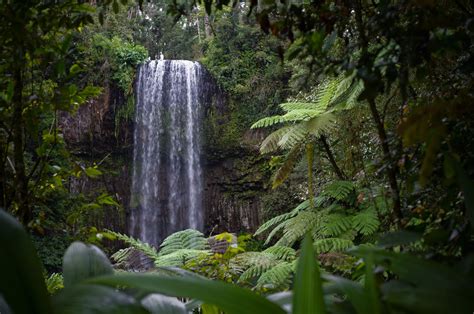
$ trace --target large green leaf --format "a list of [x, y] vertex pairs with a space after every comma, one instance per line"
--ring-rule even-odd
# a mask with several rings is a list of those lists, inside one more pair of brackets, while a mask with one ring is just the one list
[[397, 275], [400, 281], [392, 281], [383, 285], [382, 289], [383, 295], [383, 299], [392, 304], [417, 313], [468, 313], [472, 312], [472, 300], [474, 300], [474, 286], [469, 275], [442, 264], [426, 260], [407, 254], [403, 254], [367, 248], [359, 248], [354, 251], [355, 255], [367, 257], [372, 253], [375, 263], [382, 265]]
[[49, 295], [48, 295], [42, 274], [43, 270], [39, 259], [33, 245], [26, 232], [19, 222], [0, 208], [0, 292], [13, 313], [20, 314], [36, 314], [43, 313], [48, 314], [52, 313]]
[[66, 314], [89, 314], [93, 313], [128, 314], [144, 314], [149, 313], [142, 305], [131, 296], [108, 287], [92, 285], [78, 284], [71, 287], [66, 288], [53, 297], [53, 302], [55, 313]]
[[88, 282], [112, 286], [122, 286], [175, 296], [195, 298], [207, 303], [216, 305], [222, 310], [227, 313], [232, 314], [248, 313], [271, 314], [285, 313], [279, 306], [254, 293], [249, 290], [221, 282], [195, 278], [181, 277], [167, 277], [149, 274], [117, 274], [113, 276], [106, 276], [90, 279]]
[[100, 249], [93, 245], [89, 245], [79, 242], [73, 242], [66, 251], [63, 260], [63, 274], [65, 287], [69, 287], [73, 285], [81, 282], [88, 278], [104, 275], [113, 274], [113, 269], [111, 263]]
[[155, 294], [150, 294], [144, 298], [141, 302], [144, 307], [152, 314], [160, 314], [164, 313], [171, 314], [185, 314], [187, 313], [186, 309], [185, 304], [180, 301], [176, 298], [154, 293]]
[[305, 314], [309, 313], [322, 314], [326, 313], [322, 285], [322, 281], [318, 265], [315, 259], [315, 254], [310, 236], [307, 234], [302, 244], [302, 249], [297, 268], [294, 285], [293, 310], [293, 314]]

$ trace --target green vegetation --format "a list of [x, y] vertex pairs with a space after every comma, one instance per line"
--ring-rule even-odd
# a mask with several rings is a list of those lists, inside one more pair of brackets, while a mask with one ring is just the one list
[[[207, 0], [91, 1], [12, 0], [0, 2], [0, 195], [0, 313], [459, 313], [472, 313], [474, 262], [474, 95], [474, 7], [470, 1], [308, 1], [304, 2]], [[135, 106], [134, 84], [138, 66], [149, 58], [159, 58], [162, 53], [166, 59], [187, 59], [201, 61], [224, 96], [207, 108], [203, 123], [203, 149], [211, 167], [222, 164], [221, 194], [258, 203], [260, 225], [251, 225], [253, 235], [237, 229], [213, 235], [215, 226], [208, 226], [208, 233], [190, 229], [170, 234], [158, 248], [124, 233], [130, 200], [118, 190], [130, 191], [130, 145], [119, 145], [132, 129]], [[110, 151], [72, 141], [80, 131], [103, 137]], [[90, 130], [83, 130], [83, 124], [70, 125], [68, 119], [77, 115], [89, 124]]]

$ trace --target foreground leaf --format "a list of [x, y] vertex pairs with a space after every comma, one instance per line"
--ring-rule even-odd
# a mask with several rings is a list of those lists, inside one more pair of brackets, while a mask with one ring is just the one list
[[323, 293], [321, 276], [315, 258], [315, 254], [310, 236], [308, 234], [303, 241], [301, 256], [300, 256], [295, 277], [293, 305], [293, 314], [302, 314], [313, 313], [322, 314], [326, 313]]
[[34, 247], [26, 232], [19, 222], [0, 208], [0, 293], [3, 297], [13, 313], [20, 314], [38, 314], [43, 313], [48, 314], [52, 312], [49, 295], [48, 295], [42, 274], [43, 270], [41, 264]]
[[119, 292], [114, 289], [107, 287], [91, 285], [78, 284], [68, 288], [64, 289], [53, 298], [53, 302], [55, 313], [68, 314], [88, 314], [92, 313], [115, 314], [145, 314], [149, 313], [132, 297], [126, 294]]
[[93, 245], [89, 245], [79, 242], [73, 242], [66, 251], [63, 260], [63, 268], [64, 286], [68, 287], [81, 282], [88, 278], [104, 275], [113, 274], [113, 269], [111, 263], [100, 249]]
[[238, 314], [242, 313], [277, 314], [284, 314], [285, 312], [277, 305], [254, 293], [249, 290], [221, 282], [202, 279], [181, 277], [167, 277], [148, 274], [118, 274], [114, 276], [105, 276], [91, 279], [87, 282], [111, 286], [123, 286], [138, 289], [149, 292], [161, 293], [174, 296], [194, 298], [210, 304], [214, 304], [227, 313], [233, 313]]

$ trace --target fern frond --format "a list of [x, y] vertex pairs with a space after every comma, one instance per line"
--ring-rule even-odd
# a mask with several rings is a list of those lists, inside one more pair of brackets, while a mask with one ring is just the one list
[[261, 225], [254, 234], [254, 236], [256, 236], [266, 231], [275, 225], [287, 220], [288, 219], [293, 217], [296, 216], [300, 209], [299, 206], [289, 212], [272, 218], [266, 222]]
[[111, 255], [111, 260], [116, 264], [121, 264], [127, 261], [134, 249], [133, 247], [129, 247], [127, 248], [118, 250], [118, 251]]
[[209, 247], [207, 240], [202, 233], [196, 230], [192, 229], [187, 229], [182, 231], [176, 232], [167, 237], [161, 244], [160, 249], [159, 256], [167, 255], [181, 249], [198, 250], [207, 250]]
[[315, 136], [317, 136], [323, 133], [330, 131], [333, 126], [336, 119], [336, 117], [333, 112], [328, 111], [324, 113], [305, 122], [306, 126], [305, 127], [308, 134]]
[[335, 96], [330, 105], [333, 109], [338, 110], [352, 109], [359, 103], [358, 98], [364, 89], [364, 85], [363, 81], [358, 79], [354, 79], [354, 76], [351, 76], [344, 79], [341, 83]]
[[324, 224], [321, 229], [323, 234], [326, 236], [337, 237], [342, 234], [348, 230], [352, 227], [352, 223], [353, 221], [351, 216], [347, 216], [342, 214], [336, 214], [330, 214], [324, 218]]
[[289, 130], [293, 126], [287, 126], [279, 129], [273, 132], [266, 137], [263, 141], [260, 147], [260, 152], [263, 154], [276, 151], [279, 147], [278, 143], [281, 139]]
[[147, 243], [141, 241], [130, 236], [108, 230], [107, 231], [107, 232], [113, 235], [118, 239], [124, 242], [137, 250], [142, 252], [143, 253], [147, 256], [154, 260], [159, 256], [156, 249], [154, 247]]
[[256, 287], [257, 289], [266, 288], [276, 289], [281, 288], [285, 289], [289, 287], [291, 283], [291, 278], [294, 272], [294, 263], [290, 262], [281, 262], [270, 269], [266, 271], [261, 275], [257, 281]]
[[314, 246], [316, 253], [324, 253], [338, 251], [343, 251], [353, 246], [354, 245], [352, 241], [347, 239], [335, 238], [325, 238], [323, 239], [319, 239], [314, 242]]
[[268, 245], [273, 237], [281, 230], [285, 228], [285, 227], [288, 222], [288, 220], [282, 222], [271, 231], [266, 239], [264, 243], [264, 245]]
[[254, 123], [251, 127], [251, 129], [268, 127], [279, 123], [286, 122], [282, 115], [276, 115], [274, 116], [266, 117], [259, 120]]
[[280, 148], [283, 149], [290, 149], [296, 146], [297, 145], [301, 145], [307, 137], [308, 133], [305, 124], [301, 123], [299, 123], [291, 126], [287, 131], [281, 138], [279, 142], [277, 143]]
[[344, 200], [349, 194], [353, 192], [355, 188], [352, 182], [348, 181], [335, 181], [326, 186], [321, 194], [325, 196], [333, 198], [337, 200]]
[[336, 93], [338, 86], [342, 80], [341, 76], [336, 78], [332, 78], [324, 80], [321, 84], [319, 84], [315, 92], [315, 101], [325, 108], [327, 108], [330, 104]]
[[306, 233], [310, 231], [318, 225], [320, 221], [320, 213], [311, 211], [302, 211], [296, 216], [290, 219], [284, 228], [283, 235], [280, 239], [275, 245], [282, 246], [291, 246], [297, 241], [303, 238]]
[[289, 247], [283, 246], [272, 246], [263, 251], [263, 253], [267, 253], [275, 255], [275, 256], [278, 260], [293, 261], [296, 257], [296, 251], [293, 249]]
[[353, 228], [359, 232], [364, 235], [368, 235], [372, 234], [376, 232], [380, 225], [380, 221], [376, 212], [373, 208], [369, 208], [362, 211], [357, 214], [352, 218], [352, 222]]
[[212, 253], [206, 250], [186, 249], [179, 249], [165, 255], [161, 255], [157, 258], [156, 258], [154, 262], [156, 267], [180, 267], [184, 265], [191, 260], [203, 255], [211, 255]]
[[281, 185], [288, 177], [292, 171], [298, 161], [300, 160], [301, 156], [301, 145], [296, 145], [298, 146], [293, 147], [286, 157], [286, 159], [282, 166], [277, 170], [273, 177], [272, 184], [272, 188], [274, 189]]
[[310, 103], [294, 102], [291, 102], [287, 103], [283, 103], [279, 105], [282, 109], [288, 112], [295, 110], [311, 110], [318, 111], [321, 113], [325, 111], [326, 110], [326, 106], [322, 105], [319, 103]]

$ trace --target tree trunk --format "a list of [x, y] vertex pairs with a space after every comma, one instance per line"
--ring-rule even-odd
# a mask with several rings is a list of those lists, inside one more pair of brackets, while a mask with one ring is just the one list
[[335, 172], [339, 179], [343, 180], [347, 179], [347, 178], [343, 171], [338, 166], [331, 149], [327, 141], [327, 139], [324, 135], [320, 135], [320, 140], [323, 146], [329, 160]]
[[18, 216], [23, 223], [26, 224], [31, 220], [31, 214], [28, 202], [28, 179], [26, 175], [24, 156], [24, 132], [23, 109], [23, 102], [22, 98], [23, 86], [23, 79], [21, 69], [22, 68], [18, 67], [14, 70], [14, 91], [12, 100], [13, 104], [13, 111], [12, 136], [14, 147], [14, 162], [15, 174], [14, 183], [15, 195], [14, 199], [17, 206]]
[[401, 209], [400, 193], [397, 181], [398, 168], [394, 162], [391, 155], [390, 148], [388, 144], [388, 140], [387, 135], [375, 103], [374, 99], [369, 99], [368, 101], [373, 120], [376, 126], [378, 134], [379, 140], [380, 140], [385, 161], [387, 164], [387, 169], [386, 173], [387, 175], [394, 204], [393, 205], [393, 211], [397, 219], [400, 220], [404, 217], [403, 216]]

